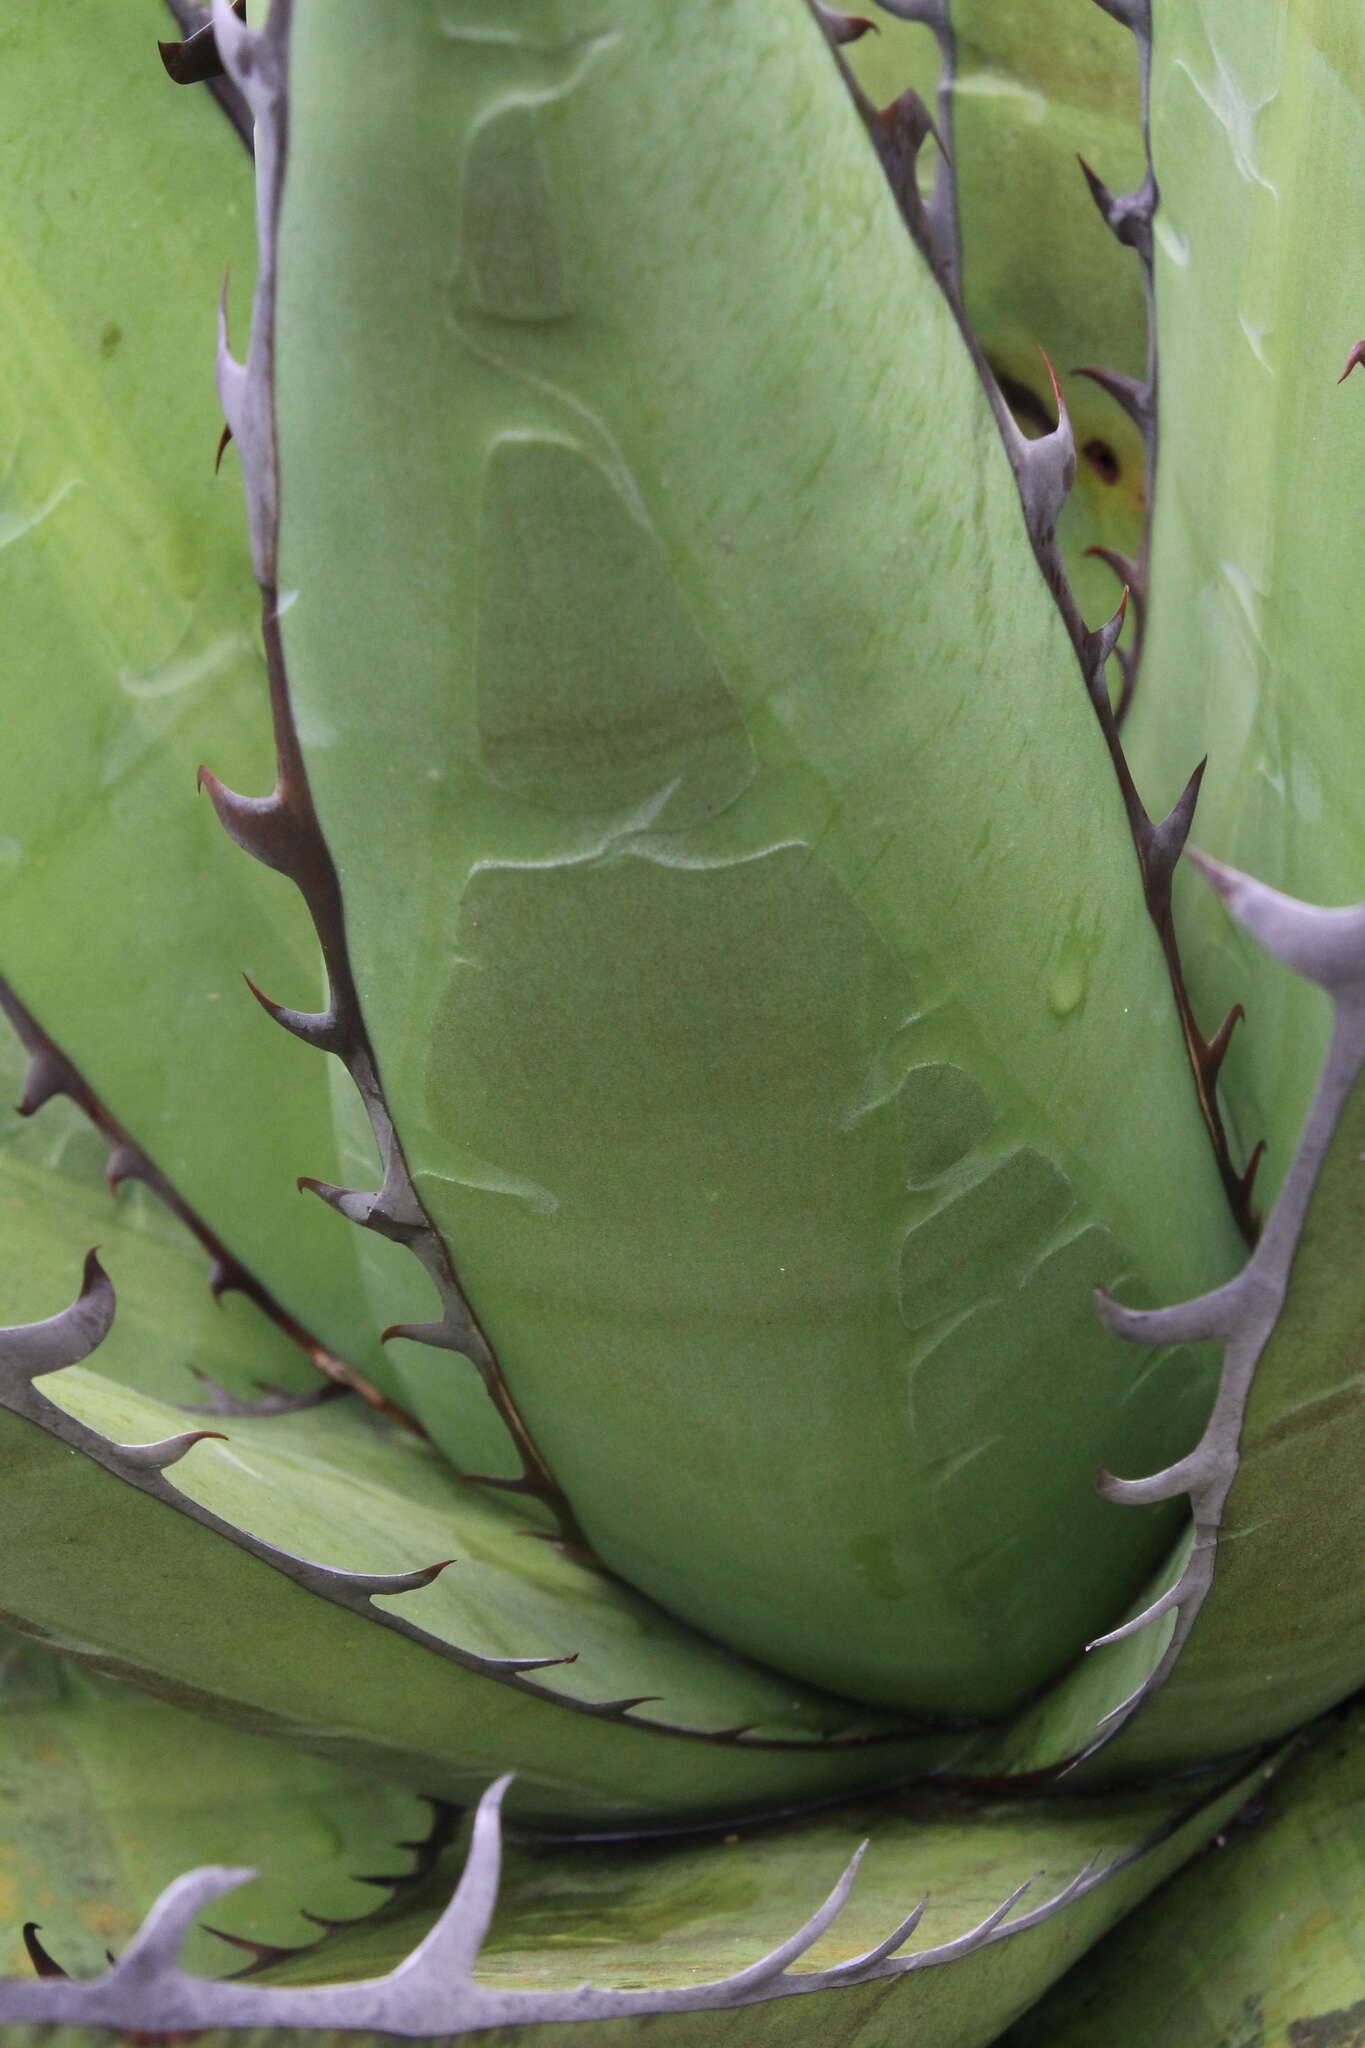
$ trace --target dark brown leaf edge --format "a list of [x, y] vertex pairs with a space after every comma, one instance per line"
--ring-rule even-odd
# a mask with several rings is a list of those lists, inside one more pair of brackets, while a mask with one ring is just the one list
[[[340, 1931], [383, 1918], [426, 1886], [458, 1831], [461, 1809], [445, 1801], [429, 1800], [430, 1824], [422, 1837], [395, 1843], [394, 1848], [412, 1855], [411, 1868], [393, 1875], [359, 1876], [354, 1880], [383, 1890], [386, 1896], [368, 1912], [343, 1919], [330, 1918], [299, 1907], [300, 1916], [320, 1929], [311, 1941], [290, 1945], [265, 1942], [200, 1923], [204, 1930], [247, 1956], [248, 1960], [228, 1977], [235, 1982], [255, 1975], [282, 1961], [323, 1954]], [[22, 1938], [36, 1977], [70, 1980], [70, 1974], [40, 1941], [41, 1923], [29, 1921], [22, 1926]], [[168, 2034], [125, 2034], [124, 2039], [166, 2040]]]
[[[555, 1519], [560, 1546], [580, 1561], [596, 1565], [573, 1511], [525, 1426], [501, 1368], [461, 1289], [450, 1253], [421, 1203], [388, 1113], [350, 964], [339, 881], [316, 816], [291, 712], [279, 626], [275, 568], [278, 496], [272, 380], [276, 227], [287, 144], [286, 72], [292, 0], [275, 0], [266, 28], [253, 31], [224, 0], [216, 0], [213, 23], [217, 49], [255, 117], [260, 257], [247, 360], [240, 364], [229, 353], [221, 308], [217, 374], [220, 396], [242, 458], [253, 564], [260, 587], [277, 765], [276, 789], [266, 798], [244, 798], [201, 769], [200, 778], [231, 838], [296, 883], [312, 916], [328, 977], [329, 1007], [311, 1015], [289, 1010], [256, 992], [267, 1012], [303, 1041], [339, 1056], [366, 1106], [384, 1174], [378, 1191], [347, 1190], [307, 1179], [301, 1182], [352, 1221], [412, 1250], [435, 1284], [440, 1319], [387, 1331], [470, 1357], [520, 1455], [518, 1477], [463, 1476], [531, 1500]], [[308, 1591], [402, 1634], [472, 1671], [572, 1711], [689, 1741], [780, 1750], [856, 1748], [902, 1740], [915, 1726], [866, 1715], [834, 1735], [766, 1736], [745, 1726], [697, 1730], [639, 1713], [647, 1696], [582, 1701], [548, 1689], [527, 1675], [572, 1660], [572, 1656], [489, 1658], [458, 1647], [373, 1602], [430, 1584], [449, 1560], [396, 1574], [351, 1573], [301, 1559], [237, 1527], [182, 1493], [164, 1473], [210, 1431], [189, 1431], [154, 1445], [113, 1444], [53, 1403], [35, 1384], [38, 1377], [87, 1356], [109, 1327], [115, 1308], [114, 1288], [92, 1252], [80, 1295], [68, 1310], [42, 1323], [0, 1332], [0, 1404], [49, 1432], [119, 1478], [265, 1561]]]
[[366, 1108], [381, 1164], [383, 1182], [377, 1191], [347, 1190], [307, 1177], [299, 1182], [350, 1220], [412, 1250], [435, 1286], [440, 1313], [434, 1321], [385, 1331], [469, 1357], [516, 1449], [520, 1470], [515, 1476], [465, 1475], [539, 1504], [549, 1514], [564, 1548], [582, 1561], [595, 1562], [575, 1512], [531, 1434], [489, 1341], [461, 1287], [451, 1254], [420, 1200], [389, 1113], [349, 959], [339, 879], [319, 824], [292, 716], [280, 629], [276, 568], [278, 481], [273, 392], [275, 241], [287, 146], [286, 57], [291, 9], [277, 0], [265, 29], [253, 32], [226, 6], [214, 7], [213, 25], [218, 53], [250, 106], [256, 123], [259, 271], [246, 361], [239, 364], [228, 350], [224, 309], [220, 317], [217, 383], [228, 427], [237, 444], [243, 466], [253, 564], [262, 595], [262, 619], [277, 760], [275, 789], [263, 799], [238, 795], [203, 768], [199, 778], [229, 836], [255, 857], [295, 881], [314, 921], [328, 979], [328, 1008], [307, 1015], [274, 1002], [252, 986], [266, 1013], [306, 1043], [336, 1055], [346, 1066]]
[[209, 1258], [208, 1287], [215, 1300], [232, 1291], [247, 1298], [300, 1350], [323, 1377], [318, 1389], [300, 1394], [268, 1386], [255, 1401], [239, 1398], [191, 1366], [205, 1393], [204, 1405], [181, 1404], [191, 1413], [264, 1415], [288, 1412], [352, 1393], [417, 1434], [425, 1434], [417, 1420], [382, 1392], [363, 1372], [330, 1350], [305, 1328], [193, 1209], [127, 1129], [110, 1111], [64, 1050], [44, 1030], [7, 980], [0, 976], [0, 1008], [28, 1056], [17, 1113], [32, 1117], [58, 1095], [68, 1098], [98, 1132], [108, 1148], [106, 1176], [112, 1194], [126, 1181], [140, 1181], [201, 1246]]
[[[1251, 1197], [1263, 1147], [1256, 1145], [1243, 1169], [1235, 1166], [1217, 1095], [1219, 1072], [1242, 1007], [1236, 1004], [1209, 1038], [1203, 1035], [1186, 986], [1171, 904], [1172, 877], [1191, 826], [1205, 763], [1197, 764], [1168, 817], [1154, 824], [1141, 800], [1124, 753], [1120, 729], [1136, 688], [1148, 591], [1150, 522], [1157, 465], [1157, 367], [1152, 228], [1158, 196], [1150, 145], [1151, 0], [1094, 0], [1135, 36], [1139, 48], [1146, 170], [1136, 191], [1115, 195], [1084, 161], [1080, 165], [1099, 210], [1115, 238], [1133, 251], [1142, 267], [1148, 316], [1147, 368], [1141, 381], [1092, 365], [1082, 370], [1127, 409], [1143, 435], [1148, 481], [1143, 540], [1137, 561], [1098, 548], [1124, 586], [1114, 616], [1094, 630], [1085, 625], [1067, 579], [1056, 539], [1057, 521], [1075, 478], [1076, 454], [1071, 424], [1052, 365], [1046, 362], [1057, 414], [1035, 438], [1023, 432], [970, 324], [961, 290], [961, 257], [953, 183], [951, 109], [955, 55], [949, 0], [878, 0], [886, 12], [930, 27], [938, 40], [942, 60], [936, 124], [913, 91], [880, 110], [866, 97], [839, 51], [848, 38], [818, 5], [814, 10], [880, 159], [910, 234], [954, 314], [991, 408], [1015, 477], [1027, 530], [1038, 565], [1071, 640], [1123, 801], [1147, 908], [1161, 945], [1200, 1112], [1232, 1215], [1248, 1246], [1254, 1246], [1260, 1224]], [[921, 195], [917, 155], [929, 135], [938, 143], [938, 168], [929, 198]], [[1120, 660], [1123, 682], [1117, 705], [1112, 702], [1106, 672], [1111, 655]], [[1138, 631], [1132, 646], [1120, 649], [1119, 638], [1131, 599]]]
[[[1054, 1896], [1021, 1914], [1013, 1912], [1028, 1886], [1018, 1888], [971, 1931], [944, 1945], [903, 1953], [925, 1907], [921, 1901], [878, 1944], [831, 1968], [798, 1973], [792, 1967], [836, 1919], [851, 1889], [864, 1848], [859, 1849], [824, 1902], [800, 1929], [759, 1961], [703, 1985], [638, 1989], [509, 1990], [479, 1984], [473, 1975], [497, 1898], [501, 1851], [500, 1803], [511, 1779], [503, 1777], [486, 1791], [475, 1814], [470, 1851], [453, 1899], [431, 1931], [395, 1970], [379, 1979], [302, 1988], [197, 1979], [179, 1970], [177, 1958], [187, 1927], [213, 1900], [254, 1873], [213, 1866], [184, 1875], [164, 1892], [123, 1954], [100, 1977], [79, 1982], [50, 1976], [0, 1983], [0, 2023], [68, 2023], [170, 2033], [211, 2027], [341, 2028], [451, 2037], [483, 2027], [739, 2008], [756, 2002], [878, 1981], [956, 1960], [1040, 1924], [1149, 1851], [1226, 1789], [1226, 1780], [1146, 1840], [1101, 1866], [1088, 1865]], [[1185, 1573], [1168, 1594], [1116, 1634], [1131, 1634], [1174, 1606], [1179, 1610], [1172, 1642], [1144, 1685], [1111, 1713], [1099, 1742], [1107, 1742], [1169, 1675], [1211, 1584], [1219, 1521], [1235, 1473], [1240, 1425], [1258, 1362], [1278, 1318], [1310, 1196], [1345, 1103], [1365, 1064], [1365, 905], [1330, 911], [1302, 904], [1196, 853], [1194, 857], [1243, 925], [1275, 955], [1327, 988], [1335, 1011], [1331, 1042], [1296, 1156], [1261, 1240], [1238, 1279], [1195, 1301], [1155, 1311], [1128, 1310], [1102, 1295], [1100, 1308], [1111, 1329], [1133, 1341], [1153, 1345], [1221, 1338], [1226, 1353], [1219, 1395], [1200, 1445], [1174, 1465], [1143, 1480], [1105, 1482], [1111, 1499], [1135, 1503], [1186, 1495], [1195, 1513], [1196, 1539]], [[82, 1296], [57, 1318], [6, 1335], [7, 1405], [16, 1407], [14, 1383], [77, 1361], [97, 1345], [112, 1314], [112, 1291], [92, 1255]], [[173, 1462], [190, 1444], [178, 1438], [167, 1445], [133, 1447], [143, 1469]]]

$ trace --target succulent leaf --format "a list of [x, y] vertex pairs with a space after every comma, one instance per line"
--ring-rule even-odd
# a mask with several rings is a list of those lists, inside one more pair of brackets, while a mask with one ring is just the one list
[[[421, 1869], [411, 1850], [432, 1834], [432, 1811], [415, 1795], [281, 1748], [257, 1734], [234, 1730], [141, 1695], [6, 1633], [0, 1636], [0, 1791], [6, 1816], [5, 1891], [19, 1914], [38, 1921], [43, 1950], [70, 1976], [94, 1974], [134, 1934], [146, 1902], [186, 1867], [230, 1855], [260, 1864], [259, 1879], [223, 1900], [214, 1918], [219, 1934], [194, 1929], [186, 1945], [185, 1965], [209, 1976], [240, 1970], [251, 1954], [228, 1943], [257, 1942], [267, 1951], [316, 1946], [322, 1920], [357, 1920], [375, 1911], [382, 1901], [356, 1872]], [[27, 1976], [30, 1964], [16, 1925], [6, 1929], [0, 1968]]]
[[[1140, 1509], [1176, 1497], [1190, 1500], [1193, 1525], [1142, 1603], [1090, 1648], [1099, 1670], [1083, 1665], [1000, 1738], [989, 1735], [957, 1765], [977, 1774], [1003, 1766], [1016, 1773], [1103, 1753], [1103, 1774], [1191, 1763], [1274, 1739], [1335, 1704], [1365, 1681], [1365, 1648], [1354, 1585], [1335, 1562], [1357, 1554], [1363, 1537], [1355, 1473], [1365, 1427], [1353, 1357], [1362, 1317], [1356, 1248], [1361, 1234], [1362, 1067], [1365, 1063], [1365, 905], [1336, 911], [1304, 905], [1196, 853], [1195, 858], [1237, 919], [1275, 959], [1329, 991], [1336, 1021], [1321, 1077], [1291, 1170], [1250, 1261], [1235, 1279], [1197, 1300], [1155, 1310], [1133, 1310], [1104, 1295], [1100, 1310], [1111, 1330], [1140, 1346], [1224, 1344], [1219, 1392], [1199, 1443], [1167, 1470], [1132, 1478], [1100, 1473], [1099, 1490], [1114, 1503]], [[1115, 1696], [1114, 1681], [1128, 1676], [1132, 1689]]]
[[1127, 2048], [1155, 2048], [1170, 2041], [1247, 2043], [1249, 2048], [1349, 2048], [1365, 2014], [1365, 1979], [1359, 1943], [1362, 1796], [1365, 1792], [1365, 1731], [1359, 1707], [1327, 1720], [1206, 1853], [1197, 1858], [1003, 2038], [1000, 2048], [1094, 2048], [1095, 2042], [1120, 2038]]
[[[245, 863], [227, 869], [207, 805], [188, 802], [198, 758], [251, 783], [269, 758], [240, 502], [231, 480], [213, 478], [212, 304], [227, 260], [244, 290], [253, 274], [249, 161], [225, 124], [165, 80], [149, 41], [166, 17], [93, 0], [34, 16], [7, 48], [0, 97], [4, 185], [44, 197], [6, 210], [0, 246], [5, 342], [0, 370], [0, 611], [5, 629], [6, 745], [0, 752], [0, 873], [5, 973], [116, 1114], [230, 1246], [251, 1248], [261, 1279], [331, 1347], [393, 1384], [347, 1250], [293, 1190], [299, 1171], [344, 1179], [323, 1073], [297, 1071], [285, 1042], [240, 998], [243, 967], [268, 985], [310, 988], [317, 976], [310, 932], [289, 892]], [[407, 1313], [401, 1281], [388, 1320]]]
[[[1054, 364], [1073, 426], [1078, 454], [1076, 481], [1059, 523], [1059, 542], [1081, 614], [1093, 622], [1112, 608], [1117, 587], [1093, 548], [1139, 558], [1143, 536], [1146, 462], [1141, 434], [1110, 385], [1086, 384], [1080, 365], [1097, 364], [1136, 381], [1147, 371], [1147, 322], [1142, 277], [1099, 220], [1076, 163], [1081, 156], [1120, 190], [1141, 181], [1144, 165], [1137, 52], [1132, 38], [1094, 7], [1043, 0], [1024, 11], [956, 0], [951, 10], [952, 78], [946, 89], [951, 123], [938, 116], [950, 150], [963, 249], [962, 286], [967, 319], [1026, 433], [1047, 431], [1058, 417], [1042, 356]], [[938, 43], [924, 26], [891, 18], [878, 12], [879, 35], [865, 37], [846, 54], [849, 67], [877, 106], [889, 105], [909, 83], [929, 99], [940, 67]]]
[[[944, 1738], [896, 1741], [897, 1728], [729, 1658], [626, 1589], [548, 1548], [497, 1506], [457, 1492], [424, 1446], [345, 1405], [234, 1422], [220, 1449], [166, 1405], [67, 1366], [93, 1349], [114, 1312], [110, 1282], [92, 1258], [82, 1295], [57, 1317], [0, 1334], [0, 1435], [7, 1477], [2, 1516], [16, 1555], [5, 1572], [4, 1616], [171, 1698], [190, 1701], [450, 1798], [469, 1797], [494, 1758], [518, 1761], [522, 1806], [546, 1820], [597, 1812], [625, 1821], [663, 1812], [725, 1814], [902, 1774], [944, 1752]], [[18, 1532], [44, 1522], [67, 1533], [54, 1547], [23, 1547]], [[687, 1736], [707, 1745], [707, 1770], [700, 1778]], [[345, 1705], [331, 1698], [335, 1672], [347, 1670]], [[314, 1676], [300, 1689], [296, 1660]], [[712, 1769], [710, 1748], [731, 1759]]]
[[[1206, 1283], [1233, 1263], [1201, 1133], [1178, 1111], [1160, 1133], [1131, 1117], [1118, 1072], [1178, 1103], [1190, 1093], [1168, 1023], [1153, 1017], [1150, 938], [1085, 693], [1019, 534], [1016, 493], [952, 317], [913, 258], [812, 23], [794, 14], [713, 37], [670, 17], [608, 34], [589, 5], [491, 42], [460, 6], [383, 33], [361, 7], [295, 13], [277, 308], [283, 646], [290, 705], [345, 902], [348, 949], [386, 1100], [412, 1175], [536, 1439], [598, 1553], [624, 1576], [749, 1653], [877, 1703], [996, 1712], [1058, 1667], [1112, 1613], [1116, 1543], [1135, 1591], [1163, 1540], [1090, 1501], [1087, 1474], [1110, 1427], [1182, 1437], [1165, 1400], [1110, 1368], [1075, 1283], [1180, 1257]], [[476, 1381], [426, 1357], [402, 1366], [407, 1400], [460, 1463]], [[759, 69], [818, 106], [820, 161], [774, 94], [760, 188], [734, 96]], [[1090, 1413], [1063, 1454], [1057, 1403], [1040, 1456], [1019, 1346], [1033, 1332]], [[642, 179], [637, 149], [687, 103], [713, 111], [717, 145]], [[1077, 1512], [1056, 1608], [1018, 1599], [1004, 1641], [999, 1595], [1027, 1582], [1031, 1541], [1054, 1563], [1063, 1498]], [[535, 270], [487, 270], [492, 225], [511, 204], [533, 209]], [[1188, 1233], [1159, 1232], [1132, 1192], [1151, 1173], [1188, 1205]], [[960, 774], [992, 792], [999, 851], [947, 796]], [[810, 264], [787, 259], [839, 193], [845, 225]], [[967, 523], [935, 479], [962, 458], [983, 480]], [[448, 316], [432, 328], [417, 299], [457, 251]], [[402, 102], [407, 143], [378, 182], [365, 168]], [[643, 672], [661, 680], [618, 739], [611, 708]], [[909, 1380], [918, 1430], [887, 1438], [887, 1398]], [[1051, 942], [1027, 958], [1000, 944], [1001, 931], [1042, 920]], [[426, 222], [432, 247], [395, 277], [389, 251]], [[370, 570], [362, 586], [346, 571], [361, 516]], [[723, 310], [719, 335], [687, 317], [697, 295]], [[912, 551], [916, 600], [885, 611]], [[723, 244], [689, 232], [702, 213], [726, 219]]]
[[[268, 2027], [278, 2048], [286, 2048], [294, 2028], [376, 2028], [391, 2036], [509, 2027], [507, 2038], [555, 2042], [563, 2020], [566, 2046], [592, 2021], [594, 2041], [629, 2048], [668, 2020], [669, 2038], [686, 2043], [804, 2044], [836, 2038], [868, 2048], [891, 2027], [910, 2026], [920, 2048], [980, 2048], [1063, 1967], [1074, 1943], [1094, 1936], [1220, 1826], [1264, 1777], [1261, 1770], [1212, 1796], [1184, 1801], [1148, 1793], [1108, 1807], [1103, 1816], [1064, 1802], [1015, 1805], [985, 1813], [966, 1831], [954, 1806], [929, 1793], [737, 1838], [573, 1851], [576, 1878], [567, 1893], [558, 1882], [563, 1852], [543, 1844], [512, 1851], [503, 1876], [497, 1784], [480, 1804], [458, 1888], [438, 1923], [418, 1911], [391, 1915], [327, 1946], [333, 1964], [349, 1947], [351, 1981], [303, 1985], [322, 1957], [277, 1965], [246, 1984], [205, 1984], [172, 1968], [182, 1928], [241, 1874], [205, 1868], [162, 1896], [132, 1950], [102, 1978], [83, 1984], [48, 1981], [0, 1987], [0, 2011], [17, 2019], [170, 2027]], [[615, 1965], [638, 1979], [641, 1933], [653, 1939], [647, 1984], [611, 1990], [600, 1983]], [[763, 1965], [736, 1954], [734, 1911], [740, 1899], [751, 1951], [772, 1944]], [[843, 1872], [823, 1906], [793, 1935], [811, 1906], [815, 1869], [834, 1877]], [[858, 1828], [876, 1827], [864, 1859]]]
[[[27, 1760], [54, 1745], [140, 1807], [102, 1813], [124, 1943], [116, 1959], [22, 1935], [33, 1976], [0, 1981], [0, 2022], [175, 2039], [207, 2029], [523, 2037], [826, 2042], [981, 2048], [1277, 1767], [1265, 1748], [1365, 1680], [1356, 1556], [1365, 907], [1327, 910], [1193, 855], [1272, 966], [1248, 978], [1274, 1028], [1248, 1037], [1223, 942], [1183, 947], [1182, 853], [1229, 731], [1240, 781], [1199, 835], [1291, 887], [1350, 894], [1350, 818], [1286, 858], [1286, 810], [1323, 791], [1286, 767], [1281, 663], [1320, 659], [1299, 731], [1333, 758], [1347, 609], [1299, 550], [1343, 514], [1341, 461], [1304, 520], [1297, 474], [1265, 521], [1190, 484], [1229, 421], [1197, 393], [1234, 310], [1258, 374], [1293, 382], [1242, 467], [1274, 478], [1308, 404], [1352, 404], [1279, 338], [1284, 281], [1315, 316], [1346, 302], [1279, 254], [1303, 116], [1342, 158], [1331, 204], [1349, 216], [1358, 136], [1337, 0], [1296, 17], [1120, 0], [1068, 11], [893, 0], [878, 24], [811, 0], [603, 14], [601, 0], [435, 0], [397, 10], [366, 0], [176, 1], [154, 118], [131, 130], [154, 64], [126, 98], [100, 164], [162, 198], [157, 234], [101, 193], [113, 261], [84, 278], [63, 209], [0, 234], [14, 518], [0, 529], [0, 598], [43, 651], [24, 658], [20, 747], [0, 781], [16, 827], [7, 1013], [19, 1119], [0, 1131], [0, 1193], [25, 1270], [0, 1333], [0, 1624], [0, 1718], [27, 1829], [47, 1813]], [[238, 1842], [218, 1865], [204, 1806], [139, 1862], [159, 1730], [167, 1752], [371, 1826], [429, 1796], [472, 1808], [466, 1840], [444, 1806], [411, 1886], [298, 1956], [252, 1926]], [[257, 177], [255, 301], [219, 301], [220, 483], [156, 445], [145, 363], [180, 364], [186, 315], [162, 321], [132, 384], [115, 309], [178, 304], [240, 197], [249, 152]], [[1303, 978], [1322, 984], [1334, 1015], [1317, 1092], [1258, 1243], [1250, 1111], [1282, 1148], [1302, 1095]], [[187, 1931], [228, 1913], [251, 1980], [217, 1984], [180, 1966]], [[79, 0], [82, 68], [121, 80], [113, 11]], [[1180, 620], [1198, 617], [1211, 762], [1196, 758]], [[228, 514], [243, 488], [265, 684]], [[18, 109], [56, 44], [41, 26], [0, 98]], [[72, 783], [31, 764], [54, 733], [90, 822], [67, 830]], [[44, 192], [66, 188], [60, 120], [37, 145]], [[208, 89], [221, 106], [194, 176], [179, 175]], [[163, 780], [187, 742], [209, 802]], [[227, 951], [248, 975], [214, 1044]], [[1046, 217], [1070, 224], [1059, 261], [1038, 261]], [[210, 849], [209, 807], [254, 863]], [[1206, 255], [1226, 216], [1241, 273]], [[1309, 587], [1327, 596], [1327, 626], [1299, 630]], [[133, 1931], [128, 1908], [184, 1865]]]
[[[1221, 0], [1194, 8], [1159, 0], [1155, 10], [1151, 129], [1162, 198], [1155, 249], [1162, 420], [1146, 673], [1127, 736], [1138, 781], [1158, 794], [1178, 788], [1191, 754], [1210, 753], [1198, 831], [1201, 842], [1227, 861], [1311, 902], [1338, 902], [1360, 890], [1357, 560], [1361, 392], [1355, 379], [1336, 389], [1342, 358], [1361, 325], [1351, 266], [1334, 253], [1353, 246], [1365, 183], [1357, 81], [1365, 55], [1353, 10], [1319, 3], [1291, 9]], [[1193, 984], [1211, 1013], [1243, 1002], [1249, 1029], [1229, 1051], [1223, 1087], [1236, 1130], [1247, 1140], [1265, 1135], [1268, 1192], [1287, 1172], [1330, 1020], [1320, 994], [1261, 955], [1195, 882], [1176, 885]]]

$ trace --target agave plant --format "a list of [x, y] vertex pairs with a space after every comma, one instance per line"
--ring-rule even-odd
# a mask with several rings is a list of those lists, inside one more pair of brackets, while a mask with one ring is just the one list
[[[876, 24], [801, 0], [606, 9], [595, 0], [274, 0], [266, 17], [181, 4], [157, 65], [152, 7], [82, 0], [6, 31], [0, 587], [8, 644], [3, 1001], [18, 1109], [0, 1151], [10, 1325], [0, 1336], [2, 1892], [15, 1926], [0, 2022], [180, 2036], [212, 2028], [584, 2039], [974, 2048], [1057, 1987], [1015, 2040], [1274, 2041], [1342, 2041], [1362, 1984], [1344, 1804], [1360, 1778], [1347, 1699], [1365, 1678], [1359, 1334], [1365, 907], [1335, 908], [1358, 887], [1353, 536], [1360, 512], [1349, 240], [1365, 195], [1365, 31], [1346, 0], [894, 0]], [[1276, 1778], [1273, 1817], [1219, 1865], [1195, 1859]], [[225, 259], [215, 398], [205, 327]]]

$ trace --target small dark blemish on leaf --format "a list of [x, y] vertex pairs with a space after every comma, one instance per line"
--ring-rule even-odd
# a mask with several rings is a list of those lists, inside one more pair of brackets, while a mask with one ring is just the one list
[[1084, 445], [1081, 452], [1103, 482], [1111, 486], [1119, 481], [1121, 471], [1118, 458], [1110, 443], [1100, 438], [1093, 438]]

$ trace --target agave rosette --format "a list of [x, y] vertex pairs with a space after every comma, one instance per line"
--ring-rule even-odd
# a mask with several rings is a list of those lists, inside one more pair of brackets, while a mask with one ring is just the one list
[[[619, 22], [596, 1], [275, 0], [264, 22], [182, 6], [169, 90], [118, 8], [25, 29], [11, 119], [61, 63], [87, 73], [105, 176], [65, 197], [71, 134], [23, 135], [46, 206], [3, 247], [13, 507], [0, 573], [15, 655], [5, 994], [19, 1107], [0, 1159], [15, 1270], [0, 1358], [5, 1722], [15, 1756], [56, 1755], [89, 1813], [0, 2019], [178, 2033], [216, 2027], [443, 2034], [594, 2020], [605, 2044], [668, 2015], [669, 2040], [988, 2042], [1263, 1785], [1287, 1738], [1360, 1684], [1358, 1287], [1365, 908], [1330, 908], [1355, 886], [1349, 674], [1353, 392], [1334, 389], [1350, 283], [1287, 230], [1305, 131], [1336, 145], [1327, 211], [1346, 223], [1365, 183], [1341, 10], [1079, 0], [1031, 55], [1013, 8], [900, 0], [882, 38], [824, 7], [655, 7]], [[216, 385], [245, 492], [211, 476], [207, 380], [186, 433], [151, 365], [192, 365], [208, 272], [229, 252]], [[355, 1909], [339, 1866], [373, 1837], [408, 1845], [376, 1911]], [[16, 1768], [17, 1844], [41, 1841], [53, 1795]], [[250, 265], [247, 140], [255, 157], [256, 282], [249, 330], [238, 307]], [[209, 1758], [223, 1791], [173, 1821]]]

